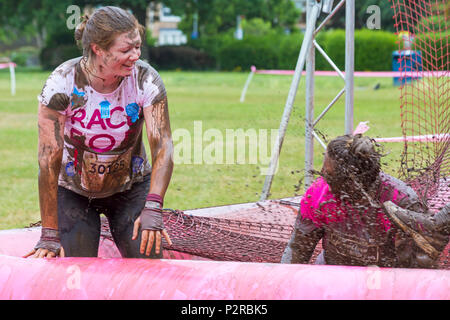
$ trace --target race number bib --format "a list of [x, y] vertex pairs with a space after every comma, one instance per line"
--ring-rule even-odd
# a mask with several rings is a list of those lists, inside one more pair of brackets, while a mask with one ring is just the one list
[[110, 190], [114, 190], [130, 181], [131, 150], [119, 155], [105, 155], [92, 153], [85, 151], [83, 157], [83, 167], [81, 177], [81, 187], [85, 190], [91, 192], [101, 192]]

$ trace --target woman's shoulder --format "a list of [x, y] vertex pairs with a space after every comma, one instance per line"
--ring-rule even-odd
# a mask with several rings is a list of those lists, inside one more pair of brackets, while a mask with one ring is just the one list
[[77, 57], [72, 59], [71, 59], [64, 62], [54, 69], [53, 74], [57, 74], [63, 77], [65, 77], [69, 74], [75, 71], [75, 68], [80, 61], [82, 57]]
[[141, 103], [145, 107], [152, 105], [162, 100], [166, 95], [166, 90], [163, 82], [159, 74], [151, 65], [144, 61], [138, 60], [135, 64], [135, 82], [137, 85], [139, 95], [142, 99]]
[[313, 181], [313, 182], [309, 188], [308, 188], [307, 192], [312, 192], [316, 193], [319, 191], [321, 194], [330, 192], [329, 191], [329, 186], [326, 181], [321, 175], [320, 177]]
[[156, 69], [150, 65], [147, 61], [139, 59], [140, 60], [137, 60], [135, 64], [138, 69], [141, 69], [151, 71], [157, 73]]
[[382, 190], [387, 190], [392, 189], [405, 195], [410, 197], [411, 198], [416, 198], [417, 196], [416, 192], [408, 185], [403, 181], [388, 174], [381, 171], [380, 176]]
[[41, 92], [37, 97], [39, 102], [50, 107], [54, 102], [58, 104], [56, 108], [62, 112], [66, 109], [69, 103], [70, 95], [73, 89], [74, 74], [76, 65], [80, 61], [81, 57], [79, 57], [64, 62], [54, 69], [54, 70], [48, 77], [44, 84]]
[[145, 82], [150, 82], [154, 83], [155, 81], [160, 80], [160, 76], [157, 70], [150, 65], [150, 64], [145, 61], [141, 60], [137, 60], [135, 64], [136, 68], [136, 73], [138, 84], [141, 90], [142, 89], [143, 89]]
[[323, 177], [320, 177], [314, 181], [308, 188], [302, 198], [301, 202], [306, 206], [314, 210], [319, 208], [320, 204], [324, 201], [330, 200], [333, 196], [329, 188], [329, 186]]
[[301, 213], [303, 218], [307, 218], [311, 220], [318, 226], [323, 223], [327, 224], [327, 219], [324, 213], [327, 214], [330, 212], [335, 212], [336, 208], [336, 202], [334, 197], [330, 190], [329, 186], [326, 181], [323, 177], [317, 178], [306, 191], [301, 201]]
[[381, 202], [392, 201], [396, 204], [404, 208], [414, 210], [416, 211], [427, 210], [426, 205], [420, 201], [419, 197], [412, 187], [403, 181], [397, 178], [393, 177], [388, 174], [384, 173], [380, 173], [381, 183], [379, 194], [379, 198]]

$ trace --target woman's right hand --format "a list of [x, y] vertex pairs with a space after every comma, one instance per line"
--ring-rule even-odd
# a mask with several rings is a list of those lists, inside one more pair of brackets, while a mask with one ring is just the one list
[[34, 249], [24, 256], [22, 257], [26, 258], [31, 256], [34, 258], [53, 258], [59, 256], [64, 258], [64, 251], [61, 245], [58, 230], [43, 227], [41, 231], [41, 237]]
[[64, 249], [61, 247], [58, 255], [54, 252], [47, 249], [41, 248], [40, 248], [36, 250], [34, 249], [23, 257], [26, 258], [32, 256], [32, 258], [54, 258], [58, 256], [60, 257], [64, 257]]

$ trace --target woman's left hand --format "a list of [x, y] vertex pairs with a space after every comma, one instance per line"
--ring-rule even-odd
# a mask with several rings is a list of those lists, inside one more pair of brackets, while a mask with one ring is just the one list
[[155, 254], [159, 254], [161, 250], [161, 240], [163, 235], [169, 246], [171, 246], [172, 242], [168, 233], [164, 228], [162, 221], [162, 212], [159, 210], [145, 208], [142, 212], [140, 216], [135, 220], [133, 231], [132, 240], [136, 240], [138, 236], [139, 229], [141, 229], [141, 234], [140, 253], [149, 256], [151, 252], [153, 245], [155, 245]]

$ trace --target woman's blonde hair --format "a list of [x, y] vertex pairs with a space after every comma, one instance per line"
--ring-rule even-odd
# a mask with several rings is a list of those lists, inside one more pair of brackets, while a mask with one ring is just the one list
[[112, 6], [106, 6], [98, 9], [89, 17], [85, 15], [82, 21], [75, 30], [75, 39], [81, 47], [83, 51], [83, 56], [88, 59], [94, 55], [90, 44], [94, 43], [104, 50], [108, 50], [112, 45], [117, 35], [125, 32], [129, 32], [138, 29], [142, 40], [144, 36], [145, 28], [138, 22], [134, 15], [121, 8]]

